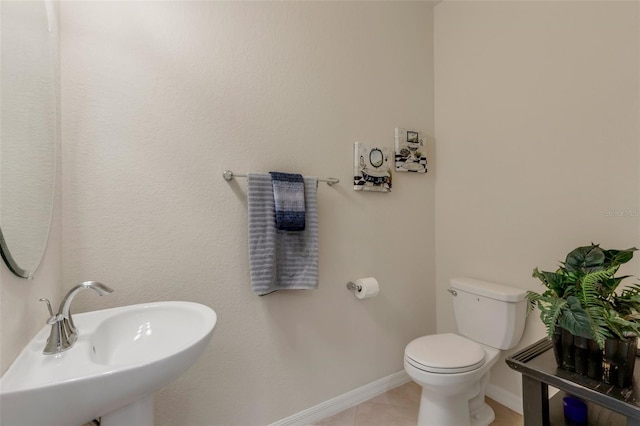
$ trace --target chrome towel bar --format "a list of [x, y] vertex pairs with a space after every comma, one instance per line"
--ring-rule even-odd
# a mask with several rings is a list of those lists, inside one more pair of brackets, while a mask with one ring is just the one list
[[[225, 180], [230, 181], [234, 179], [235, 178], [245, 178], [248, 176], [245, 174], [238, 174], [233, 172], [229, 170], [225, 170], [222, 175]], [[340, 182], [341, 181], [337, 178], [327, 177], [329, 178], [319, 178], [318, 181], [321, 182], [326, 182], [328, 186], [332, 186]]]

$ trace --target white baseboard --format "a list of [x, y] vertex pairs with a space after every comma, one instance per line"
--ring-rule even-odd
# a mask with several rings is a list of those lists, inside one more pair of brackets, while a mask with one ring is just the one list
[[[385, 377], [314, 406], [273, 423], [268, 426], [304, 426], [318, 422], [324, 419], [348, 409], [408, 382], [411, 380], [404, 370]], [[485, 393], [488, 397], [520, 414], [523, 413], [521, 397], [493, 384], [489, 383], [486, 388]]]
[[493, 384], [489, 383], [485, 390], [485, 395], [497, 402], [520, 414], [523, 414], [522, 402], [522, 398], [515, 394]]
[[302, 426], [309, 425], [348, 409], [408, 382], [411, 380], [404, 370], [403, 370], [380, 379], [331, 399], [273, 423], [268, 426]]

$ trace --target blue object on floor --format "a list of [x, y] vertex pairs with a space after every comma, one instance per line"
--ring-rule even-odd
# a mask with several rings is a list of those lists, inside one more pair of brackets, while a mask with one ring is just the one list
[[572, 396], [568, 396], [563, 398], [564, 413], [565, 420], [568, 425], [572, 425], [578, 426], [587, 425], [587, 420], [588, 414], [587, 407], [586, 403], [582, 400], [578, 398]]

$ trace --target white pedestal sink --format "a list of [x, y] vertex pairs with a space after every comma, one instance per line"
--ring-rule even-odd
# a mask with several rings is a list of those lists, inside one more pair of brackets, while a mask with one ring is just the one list
[[81, 425], [101, 416], [103, 426], [122, 426], [126, 425], [153, 426], [153, 392], [177, 378], [195, 362], [207, 346], [217, 321], [216, 313], [209, 307], [193, 302], [159, 302], [121, 307], [73, 315], [80, 337], [71, 349], [55, 355], [43, 355], [42, 351], [50, 330], [49, 326], [44, 327], [28, 344], [0, 381], [0, 425], [64, 426]]

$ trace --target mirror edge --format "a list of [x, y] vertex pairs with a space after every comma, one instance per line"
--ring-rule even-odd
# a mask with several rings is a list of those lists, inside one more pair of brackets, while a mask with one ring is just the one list
[[6, 244], [6, 242], [2, 233], [2, 229], [0, 227], [0, 254], [10, 271], [19, 277], [23, 278], [32, 279], [32, 274], [25, 270], [19, 267], [17, 263], [13, 258]]

